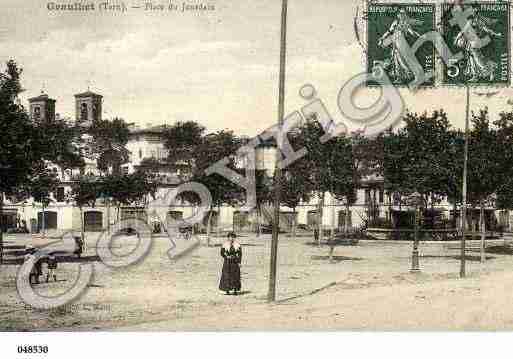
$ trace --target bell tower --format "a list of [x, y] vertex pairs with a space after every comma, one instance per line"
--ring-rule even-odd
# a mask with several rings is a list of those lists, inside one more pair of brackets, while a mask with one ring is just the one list
[[29, 99], [29, 103], [30, 117], [33, 121], [40, 122], [47, 122], [55, 120], [55, 106], [56, 100], [51, 99], [47, 94], [43, 93], [36, 97]]
[[103, 96], [94, 93], [88, 90], [87, 92], [76, 94], [75, 97], [76, 124], [85, 125], [90, 125], [94, 121], [98, 121], [102, 119], [102, 102]]

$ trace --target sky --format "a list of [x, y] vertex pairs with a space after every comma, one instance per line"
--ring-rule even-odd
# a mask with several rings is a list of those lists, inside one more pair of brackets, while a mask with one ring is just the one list
[[[104, 118], [122, 117], [128, 122], [142, 126], [168, 124], [186, 120], [194, 120], [206, 126], [208, 130], [231, 129], [242, 135], [255, 135], [277, 122], [279, 53], [281, 0], [210, 0], [202, 3], [216, 6], [215, 10], [206, 12], [147, 12], [141, 9], [130, 9], [132, 5], [144, 5], [144, 0], [123, 0], [129, 8], [127, 12], [49, 12], [46, 0], [0, 0], [0, 63], [14, 58], [24, 70], [22, 80], [25, 91], [22, 96], [23, 101], [40, 94], [42, 89], [57, 101], [57, 112], [64, 116], [74, 117], [74, 94], [90, 89], [104, 96]], [[342, 85], [350, 78], [364, 70], [366, 56], [355, 40], [353, 18], [361, 0], [326, 0], [315, 2], [304, 0], [289, 0], [286, 93], [285, 103], [286, 114], [297, 110], [307, 103], [297, 94], [303, 84], [312, 84], [335, 119], [341, 119], [337, 113], [337, 96]], [[444, 107], [455, 127], [462, 127], [464, 120], [465, 91], [461, 88], [425, 89], [412, 94], [408, 89], [401, 90], [407, 109], [419, 112]], [[493, 113], [512, 108], [506, 103], [513, 93], [510, 89], [502, 89], [497, 95], [490, 98], [472, 95], [472, 110], [488, 105]], [[362, 104], [375, 100], [379, 94], [374, 90], [366, 90], [361, 93]], [[101, 0], [88, 0], [81, 3], [95, 2], [97, 7]], [[168, 5], [169, 0], [154, 2]], [[57, 0], [59, 4], [76, 2]]]

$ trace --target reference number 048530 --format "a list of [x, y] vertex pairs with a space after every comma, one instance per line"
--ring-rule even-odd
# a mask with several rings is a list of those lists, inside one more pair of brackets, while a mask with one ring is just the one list
[[48, 346], [46, 345], [18, 345], [17, 350], [18, 354], [47, 354], [48, 352]]

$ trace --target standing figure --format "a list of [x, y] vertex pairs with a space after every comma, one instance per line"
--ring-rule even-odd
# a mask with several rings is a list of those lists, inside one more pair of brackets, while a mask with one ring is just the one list
[[78, 258], [80, 258], [84, 251], [85, 244], [81, 237], [77, 236], [74, 236], [75, 245], [75, 249], [74, 254], [77, 255]]
[[46, 280], [47, 284], [49, 282], [49, 278], [52, 277], [55, 283], [56, 281], [57, 283], [56, 271], [58, 264], [55, 255], [52, 254], [48, 256], [47, 261], [47, 268], [48, 270]]
[[237, 242], [235, 233], [232, 232], [228, 234], [228, 240], [223, 245], [221, 249], [221, 255], [224, 259], [219, 289], [225, 291], [228, 296], [232, 290], [234, 295], [236, 296], [241, 289], [241, 280], [240, 267], [242, 256], [242, 252], [241, 245]]
[[[463, 49], [466, 62], [464, 73], [468, 80], [472, 82], [479, 81], [480, 79], [487, 78], [491, 81], [493, 81], [495, 76], [495, 71], [498, 65], [494, 62], [486, 58], [481, 50], [483, 46], [483, 41], [481, 39], [488, 35], [495, 37], [502, 37], [502, 34], [495, 32], [487, 26], [487, 23], [493, 23], [495, 20], [485, 18], [481, 16], [470, 15], [464, 27], [455, 38], [454, 45], [462, 49]], [[473, 38], [471, 30], [473, 29], [477, 38]]]
[[393, 66], [390, 74], [396, 83], [412, 80], [415, 77], [413, 72], [410, 68], [407, 60], [404, 55], [408, 53], [407, 49], [409, 45], [406, 39], [408, 35], [413, 36], [417, 38], [421, 36], [418, 32], [413, 29], [412, 25], [417, 25], [421, 23], [421, 21], [410, 18], [403, 8], [398, 12], [396, 20], [394, 20], [389, 29], [382, 35], [378, 41], [378, 46], [383, 46], [383, 42], [386, 38], [391, 37], [392, 50], [390, 60], [385, 61]]
[[317, 227], [315, 228], [314, 229], [314, 241], [317, 243], [319, 240], [319, 231]]

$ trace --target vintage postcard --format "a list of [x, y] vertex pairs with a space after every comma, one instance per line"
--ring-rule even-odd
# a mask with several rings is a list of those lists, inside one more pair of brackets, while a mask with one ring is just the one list
[[[350, 331], [511, 331], [513, 327], [512, 301], [513, 267], [513, 92], [511, 85], [511, 4], [505, 1], [426, 1], [186, 0], [0, 0], [0, 332], [0, 358], [121, 357], [159, 357], [163, 354], [196, 356], [277, 355], [273, 345], [282, 348], [281, 356], [309, 357], [339, 354], [335, 344], [341, 342], [345, 355], [381, 356], [385, 350], [409, 357], [428, 341], [455, 347], [447, 337], [416, 342], [378, 334], [372, 340], [352, 337]], [[213, 336], [212, 342], [182, 332], [229, 332], [256, 332]], [[345, 332], [343, 339], [322, 333], [314, 344], [312, 332]], [[282, 336], [278, 332], [308, 332], [309, 336]], [[480, 352], [466, 341], [465, 349], [476, 355]], [[163, 347], [184, 348], [181, 353], [165, 351]], [[509, 341], [481, 346], [486, 350]], [[70, 338], [61, 332], [80, 332]], [[122, 331], [122, 336], [101, 337]]]

